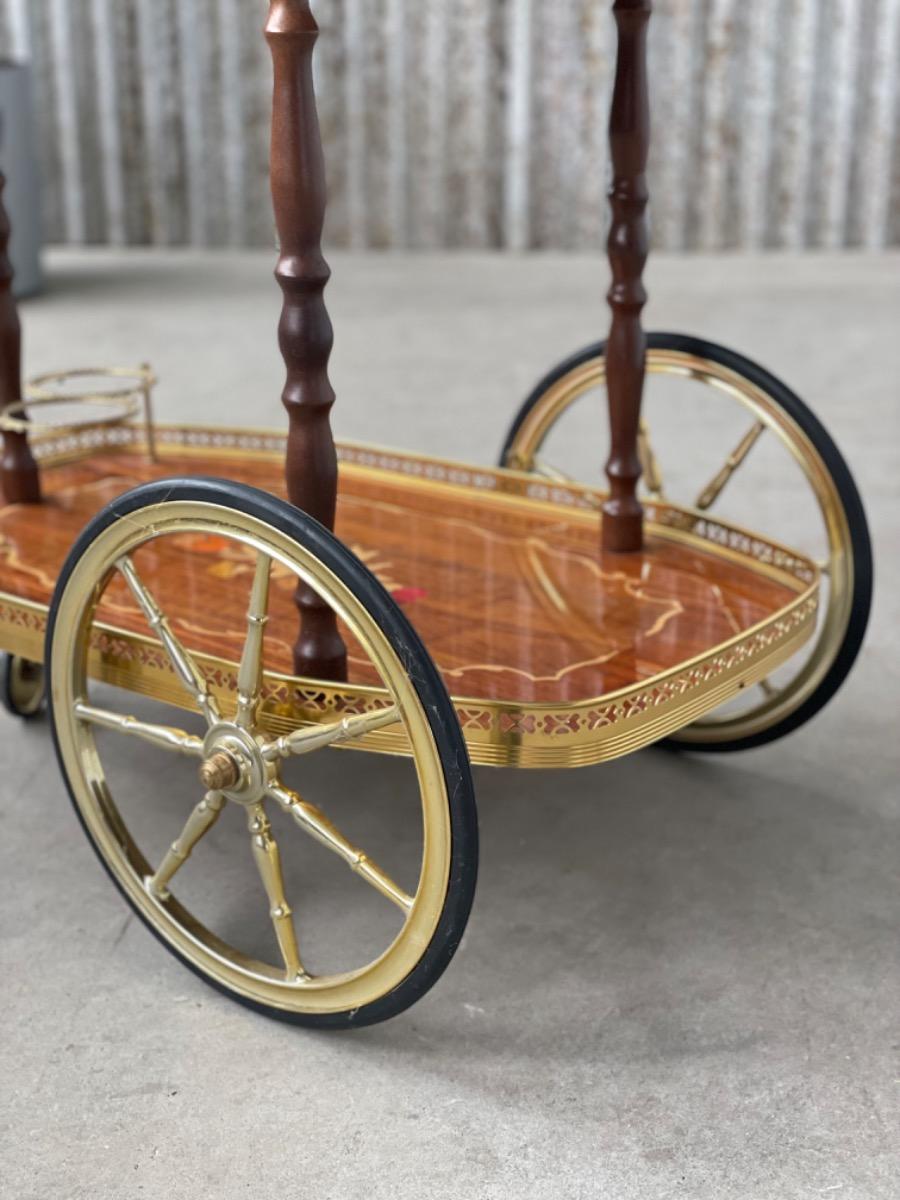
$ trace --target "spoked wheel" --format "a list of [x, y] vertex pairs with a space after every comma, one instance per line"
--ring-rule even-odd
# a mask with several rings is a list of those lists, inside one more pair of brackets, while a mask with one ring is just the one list
[[12, 654], [4, 653], [0, 659], [0, 699], [8, 713], [25, 720], [32, 720], [42, 715], [46, 706], [45, 676], [43, 664]]
[[[102, 863], [137, 914], [166, 947], [203, 978], [245, 1004], [301, 1024], [341, 1028], [369, 1024], [394, 1016], [419, 999], [445, 970], [461, 938], [472, 903], [477, 867], [477, 820], [467, 752], [453, 708], [434, 665], [401, 611], [367, 568], [331, 534], [302, 512], [253, 488], [214, 480], [173, 480], [143, 485], [107, 506], [86, 528], [63, 566], [50, 613], [47, 650], [53, 728], [58, 758], [78, 815]], [[270, 643], [289, 637], [286, 618], [298, 579], [337, 612], [346, 640], [383, 688], [375, 710], [272, 735], [261, 720]], [[413, 842], [409, 858], [394, 871], [285, 780], [291, 766], [319, 789], [335, 767], [352, 766], [357, 755], [317, 756], [318, 749], [393, 727], [406, 730], [411, 759], [374, 758], [371, 769], [405, 770], [417, 831], [404, 824], [398, 839]], [[168, 661], [200, 728], [194, 733], [122, 710], [121, 692], [96, 684], [88, 672], [98, 620], [129, 612]], [[215, 630], [218, 613], [201, 603], [185, 618], [184, 595], [203, 595], [202, 572], [222, 589], [214, 608], [235, 616], [237, 695], [230, 705], [212, 689], [193, 640], [199, 627]], [[374, 813], [378, 787], [361, 788], [357, 775], [354, 788], [364, 802], [351, 813], [391, 861], [396, 837], [384, 834], [398, 796]], [[359, 960], [321, 970], [305, 954], [310, 941], [320, 958], [343, 951], [376, 908], [385, 944], [352, 943]], [[136, 773], [141, 752], [147, 757], [142, 800], [132, 804], [133, 778], [116, 790], [104, 763], [117, 757]], [[304, 925], [304, 914], [316, 912], [341, 930], [339, 946]], [[252, 906], [261, 940], [251, 948], [241, 942], [241, 919]], [[201, 873], [218, 871], [220, 885], [218, 909], [197, 886]], [[326, 872], [327, 896], [318, 908], [309, 893], [316, 870]], [[154, 808], [165, 813], [164, 841], [147, 831]], [[176, 782], [185, 784], [180, 816], [169, 795]], [[348, 795], [334, 791], [323, 807], [347, 806]], [[336, 898], [352, 892], [348, 917]], [[228, 617], [222, 617], [221, 638], [228, 637]], [[236, 865], [223, 866], [229, 849]], [[299, 855], [296, 880], [289, 870]]]
[[[731, 751], [771, 742], [804, 724], [826, 704], [846, 678], [860, 650], [872, 602], [872, 556], [866, 518], [856, 485], [837, 447], [811, 410], [782, 382], [750, 360], [720, 346], [684, 335], [658, 333], [648, 335], [647, 378], [640, 443], [645, 496], [723, 517], [806, 552], [818, 561], [822, 572], [822, 600], [817, 631], [805, 653], [738, 699], [667, 740], [696, 750]], [[602, 486], [606, 444], [604, 343], [590, 346], [559, 365], [540, 382], [522, 406], [512, 426], [501, 455], [501, 466]]]

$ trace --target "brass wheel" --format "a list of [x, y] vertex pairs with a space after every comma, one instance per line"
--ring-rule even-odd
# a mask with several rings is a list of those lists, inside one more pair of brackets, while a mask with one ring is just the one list
[[[640, 444], [645, 502], [662, 497], [702, 512], [708, 511], [796, 546], [818, 561], [822, 574], [822, 602], [817, 633], [805, 653], [744, 696], [682, 730], [669, 741], [700, 750], [738, 750], [769, 742], [800, 726], [823, 707], [844, 681], [860, 649], [871, 603], [872, 565], [868, 527], [858, 491], [839, 450], [812, 412], [783, 383], [751, 361], [720, 346], [683, 335], [660, 333], [648, 335], [647, 378]], [[550, 479], [601, 483], [606, 446], [604, 344], [599, 342], [560, 364], [538, 384], [515, 418], [501, 456], [502, 466], [547, 475]]]
[[[435, 668], [400, 610], [363, 564], [333, 536], [299, 510], [253, 489], [210, 479], [147, 484], [111, 503], [84, 531], [62, 570], [51, 609], [47, 657], [54, 734], [59, 761], [79, 817], [97, 853], [134, 910], [167, 947], [200, 975], [242, 1002], [300, 1023], [338, 1027], [368, 1024], [397, 1014], [420, 997], [439, 977], [456, 949], [468, 917], [476, 875], [477, 827], [468, 758], [455, 714]], [[270, 593], [276, 584], [290, 595], [299, 579], [332, 606], [356, 649], [362, 648], [384, 684], [383, 699], [374, 711], [308, 724], [274, 737], [260, 725]], [[324, 771], [316, 751], [402, 723], [410, 746], [408, 769], [422, 840], [406, 879], [391, 872], [304, 794], [308, 781]], [[123, 709], [120, 695], [101, 693], [89, 676], [92, 631], [106, 603], [142, 614], [149, 634], [169, 661], [198, 727], [194, 733]], [[217, 564], [227, 564], [247, 612], [233, 703], [222, 700], [198, 665], [191, 638], [204, 613], [169, 619], [166, 594], [198, 588], [191, 545], [221, 545]], [[385, 944], [366, 948], [363, 961], [322, 971], [305, 955], [304, 898], [314, 854], [335, 856], [362, 915], [381, 904], [394, 915]], [[151, 851], [146, 800], [129, 814], [127, 784], [117, 792], [104, 764], [103, 738], [126, 742], [133, 758], [139, 749], [161, 758], [178, 755], [188, 797], [176, 826], [167, 830], [168, 847]], [[189, 880], [199, 872], [208, 836], [224, 844], [228, 825], [252, 876], [247, 884], [225, 883], [222, 925], [213, 929], [214, 908], [193, 912]], [[245, 904], [269, 911], [266, 956], [232, 936], [235, 891]], [[303, 775], [304, 795], [284, 775], [292, 763]], [[289, 879], [288, 859], [301, 854], [304, 875]], [[362, 814], [379, 836], [380, 814]], [[332, 756], [334, 765], [357, 756]]]
[[39, 717], [44, 712], [46, 695], [44, 667], [42, 663], [34, 662], [15, 654], [3, 654], [0, 669], [2, 676], [0, 683], [0, 695], [4, 706], [11, 715], [27, 720]]

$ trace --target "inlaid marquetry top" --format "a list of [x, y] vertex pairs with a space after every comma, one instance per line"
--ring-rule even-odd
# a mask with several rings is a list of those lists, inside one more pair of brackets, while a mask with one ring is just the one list
[[[559, 504], [560, 491], [521, 477], [423, 462], [412, 456], [391, 456], [395, 470], [381, 469], [377, 452], [344, 447], [336, 532], [371, 569], [414, 623], [454, 697], [471, 699], [489, 711], [534, 706], [576, 706], [656, 680], [741, 639], [782, 613], [798, 614], [814, 592], [814, 569], [803, 559], [738, 534], [691, 528], [676, 510], [652, 509], [645, 550], [635, 555], [598, 555], [598, 515], [581, 494]], [[43, 469], [45, 504], [0, 509], [0, 593], [46, 607], [62, 562], [79, 530], [99, 508], [123, 491], [151, 478], [215, 473], [282, 494], [277, 448], [247, 452], [174, 444], [185, 437], [160, 431], [160, 460], [152, 465], [136, 448], [127, 446]], [[253, 561], [232, 543], [187, 535], [139, 550], [140, 569], [186, 645], [217, 660], [238, 661]], [[294, 578], [276, 571], [266, 641], [266, 671], [290, 676], [296, 613], [291, 600]], [[121, 631], [147, 636], [146, 623], [121, 580], [113, 579], [97, 616]], [[345, 631], [349, 655], [349, 688], [380, 683], [349, 631]], [[814, 613], [809, 603], [780, 639], [793, 645]], [[0, 639], [9, 646], [8, 623], [0, 612]]]

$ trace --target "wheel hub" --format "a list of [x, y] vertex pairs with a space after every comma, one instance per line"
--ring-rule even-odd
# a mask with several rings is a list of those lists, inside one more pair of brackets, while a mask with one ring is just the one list
[[250, 732], [228, 722], [222, 722], [210, 728], [204, 740], [204, 756], [199, 771], [200, 781], [207, 790], [220, 792], [228, 799], [243, 805], [253, 805], [262, 800], [273, 775], [272, 767], [264, 760], [259, 746]]

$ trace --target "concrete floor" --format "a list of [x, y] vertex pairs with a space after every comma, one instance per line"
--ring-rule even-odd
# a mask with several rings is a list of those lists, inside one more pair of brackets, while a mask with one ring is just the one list
[[[900, 945], [898, 715], [900, 258], [656, 259], [648, 324], [701, 333], [760, 358], [811, 400], [855, 468], [872, 518], [880, 575], [868, 646], [841, 697], [807, 728], [770, 748], [731, 758], [677, 758], [653, 750], [600, 769], [572, 773], [478, 772], [484, 855], [479, 896], [462, 952], [440, 985], [406, 1017], [353, 1035], [311, 1035], [253, 1016], [193, 979], [128, 916], [79, 832], [56, 770], [46, 726], [0, 722], [3, 883], [0, 992], [2, 1006], [0, 1192], [5, 1197], [324, 1197], [630, 1198], [894, 1200], [900, 1185]], [[339, 336], [334, 363], [338, 433], [489, 462], [516, 403], [539, 373], [603, 329], [601, 262], [555, 258], [335, 258], [330, 302]], [[149, 359], [159, 368], [161, 418], [281, 425], [270, 257], [65, 252], [50, 257], [48, 294], [23, 305], [28, 372], [76, 363]], [[372, 761], [347, 755], [362, 789]]]

